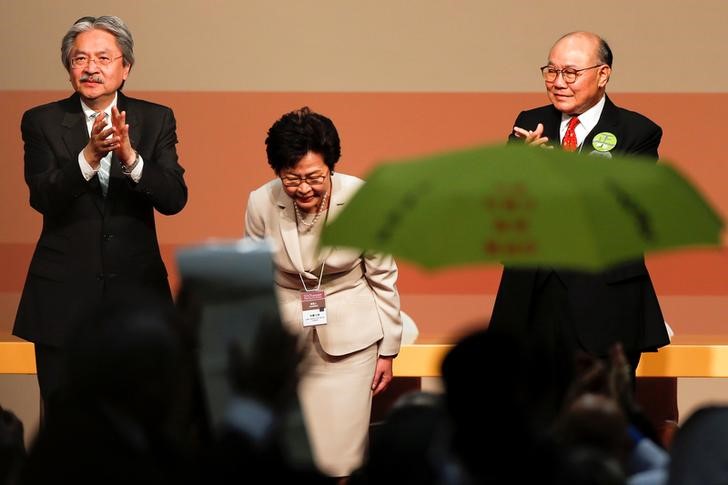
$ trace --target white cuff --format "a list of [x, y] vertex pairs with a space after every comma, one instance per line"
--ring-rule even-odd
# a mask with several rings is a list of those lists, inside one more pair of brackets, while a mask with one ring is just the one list
[[80, 151], [78, 157], [78, 163], [83, 176], [87, 182], [97, 174], [98, 169], [94, 170], [89, 164], [86, 160], [83, 154], [83, 151]]

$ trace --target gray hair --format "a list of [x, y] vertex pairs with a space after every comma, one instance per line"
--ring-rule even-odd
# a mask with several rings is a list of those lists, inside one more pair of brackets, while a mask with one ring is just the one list
[[63, 38], [61, 48], [61, 60], [66, 69], [70, 71], [70, 55], [76, 38], [80, 33], [96, 29], [103, 30], [114, 36], [123, 56], [123, 64], [130, 67], [134, 64], [133, 41], [131, 33], [123, 20], [116, 16], [107, 16], [93, 17], [87, 16], [76, 20]]

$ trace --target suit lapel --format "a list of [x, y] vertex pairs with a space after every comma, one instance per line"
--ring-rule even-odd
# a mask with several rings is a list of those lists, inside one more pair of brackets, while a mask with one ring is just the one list
[[[77, 159], [79, 154], [84, 148], [89, 140], [88, 130], [78, 94], [74, 94], [65, 101], [64, 114], [62, 121], [61, 119], [62, 132], [61, 136], [68, 152], [69, 159], [74, 163]], [[93, 177], [89, 182], [91, 188], [90, 193], [95, 204], [99, 211], [103, 213], [104, 207], [104, 202], [101, 192], [101, 188], [97, 177]]]
[[[335, 175], [337, 174], [332, 172], [330, 201], [326, 219], [326, 224], [335, 219], [343, 208], [348, 198], [349, 194], [345, 193], [341, 185], [341, 179]], [[328, 258], [334, 250], [334, 247], [325, 247], [320, 249], [319, 257], [322, 261]]]
[[69, 159], [76, 160], [79, 152], [83, 150], [89, 139], [88, 130], [85, 121], [85, 116], [81, 107], [80, 100], [76, 94], [67, 99], [65, 103], [64, 115], [60, 125], [63, 127], [62, 134], [62, 138], [68, 151]]
[[583, 153], [588, 154], [593, 151], [592, 142], [594, 136], [605, 131], [614, 133], [619, 125], [619, 111], [609, 98], [605, 94], [605, 103], [602, 112], [598, 121], [594, 128], [586, 136], [582, 145]]
[[[126, 122], [129, 126], [129, 134], [131, 145], [133, 148], [138, 150], [138, 140], [140, 136], [141, 128], [141, 119], [136, 111], [129, 109], [128, 99], [120, 90], [117, 95], [117, 108], [119, 112], [126, 111]], [[107, 199], [109, 195], [117, 190], [120, 182], [126, 177], [122, 172], [121, 167], [121, 162], [114, 153], [111, 160], [111, 167]]]
[[117, 101], [117, 109], [120, 111], [126, 111], [126, 124], [130, 125], [129, 131], [130, 141], [133, 148], [137, 149], [142, 127], [143, 120], [141, 116], [137, 111], [130, 107], [129, 98], [119, 91]]
[[341, 185], [340, 179], [335, 172], [332, 176], [332, 193], [330, 196], [331, 202], [330, 200], [328, 219], [326, 220], [333, 220], [339, 213], [348, 199], [349, 194], [345, 193]]
[[286, 195], [281, 185], [279, 183], [276, 187], [276, 203], [279, 211], [280, 230], [280, 234], [283, 246], [296, 271], [300, 273], [305, 273], [300, 247], [296, 217], [293, 206], [294, 202], [290, 197]]
[[561, 116], [561, 112], [552, 106], [549, 119], [543, 121], [544, 125], [544, 131], [543, 136], [547, 136], [549, 140], [552, 140], [552, 146], [560, 147], [560, 132]]

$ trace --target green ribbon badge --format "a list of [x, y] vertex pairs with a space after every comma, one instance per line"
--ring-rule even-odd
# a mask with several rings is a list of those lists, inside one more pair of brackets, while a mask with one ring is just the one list
[[613, 133], [609, 132], [601, 132], [594, 136], [592, 140], [592, 145], [595, 150], [601, 152], [607, 152], [611, 150], [616, 146], [617, 142], [617, 137]]

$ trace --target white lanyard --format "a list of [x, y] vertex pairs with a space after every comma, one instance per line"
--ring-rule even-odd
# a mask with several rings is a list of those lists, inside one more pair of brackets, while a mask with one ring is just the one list
[[325, 259], [322, 264], [320, 275], [319, 274], [318, 284], [315, 290], [309, 290], [306, 286], [304, 279], [302, 277], [301, 273], [299, 273], [299, 277], [302, 283], [303, 287], [306, 292], [312, 291], [316, 291], [320, 290], [321, 283], [325, 265]]

